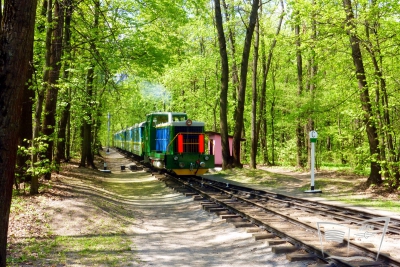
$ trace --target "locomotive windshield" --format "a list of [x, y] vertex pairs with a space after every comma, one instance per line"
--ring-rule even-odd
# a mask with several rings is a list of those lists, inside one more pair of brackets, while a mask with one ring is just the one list
[[187, 116], [182, 114], [174, 114], [173, 117], [173, 121], [185, 121], [187, 120]]
[[168, 122], [168, 115], [162, 114], [163, 115], [159, 115], [153, 116], [153, 125], [156, 125]]

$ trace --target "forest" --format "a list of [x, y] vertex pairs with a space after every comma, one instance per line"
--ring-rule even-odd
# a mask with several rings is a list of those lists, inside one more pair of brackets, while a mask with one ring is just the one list
[[[207, 130], [222, 133], [224, 168], [264, 165], [284, 165], [307, 169], [310, 165], [310, 142], [308, 133], [312, 130], [319, 132], [316, 147], [317, 166], [340, 166], [367, 177], [366, 183], [396, 189], [400, 186], [399, 154], [400, 144], [399, 76], [400, 7], [395, 0], [157, 0], [39, 0], [35, 1], [3, 0], [1, 4], [0, 83], [0, 182], [0, 213], [8, 215], [11, 187], [18, 189], [21, 182], [30, 181], [30, 194], [38, 194], [40, 178], [49, 179], [62, 162], [79, 157], [81, 167], [94, 167], [94, 157], [102, 147], [111, 146], [109, 134], [144, 120], [146, 114], [155, 111], [176, 111], [188, 113], [190, 118], [205, 122]], [[228, 134], [233, 136], [232, 158], [227, 143]], [[0, 226], [7, 226], [7, 215]], [[0, 245], [5, 244], [3, 231]], [[4, 254], [0, 252], [0, 261], [4, 261]], [[240, 148], [241, 138], [247, 139]]]

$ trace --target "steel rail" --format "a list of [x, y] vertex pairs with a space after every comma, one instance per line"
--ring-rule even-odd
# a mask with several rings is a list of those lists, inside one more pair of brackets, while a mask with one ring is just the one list
[[[216, 198], [215, 193], [211, 194], [190, 184], [190, 182], [176, 179], [187, 187], [194, 191], [201, 196], [209, 199], [213, 202], [224, 207], [232, 212], [233, 212], [248, 220], [254, 224], [273, 233], [274, 234], [299, 248], [302, 248], [311, 253], [312, 253], [322, 260], [327, 261], [324, 258], [320, 249], [310, 244], [308, 244], [277, 229], [258, 219], [253, 217], [238, 209]], [[264, 206], [219, 187], [209, 184], [203, 184], [203, 186], [210, 187], [213, 189], [235, 198], [243, 202], [248, 203], [269, 213], [279, 217], [286, 221], [313, 232], [314, 233], [318, 233], [316, 228], [304, 223], [278, 212], [269, 209]], [[384, 254], [380, 254], [379, 257], [380, 261], [388, 266], [400, 267], [400, 262], [393, 258]], [[376, 256], [377, 252], [361, 246], [350, 241], [349, 242], [353, 249], [360, 250], [373, 260]], [[347, 266], [346, 262], [340, 261], [343, 264]], [[324, 255], [332, 256], [325, 252]], [[176, 177], [170, 176], [175, 179]]]
[[[368, 212], [352, 210], [353, 209], [346, 209], [346, 214], [342, 212], [335, 212], [330, 210], [337, 210], [342, 207], [339, 207], [329, 204], [311, 201], [305, 199], [293, 197], [266, 191], [257, 189], [248, 188], [241, 186], [230, 184], [231, 189], [236, 190], [240, 190], [244, 192], [248, 193], [256, 197], [263, 198], [267, 198], [273, 201], [284, 203], [284, 204], [298, 206], [299, 208], [317, 212], [319, 214], [327, 214], [338, 217], [341, 217], [349, 221], [354, 223], [358, 223], [364, 220], [371, 218], [377, 217], [376, 215]], [[400, 227], [396, 225], [400, 225], [400, 220], [392, 218], [391, 219], [388, 229], [388, 232], [400, 234]], [[224, 188], [225, 183], [209, 180], [208, 181], [213, 182], [212, 186], [216, 186], [216, 184], [221, 184], [220, 188]], [[385, 224], [378, 222], [370, 223], [382, 227]], [[308, 206], [295, 202], [303, 202], [312, 206]], [[314, 206], [319, 206], [325, 209], [321, 209]], [[351, 213], [360, 215], [350, 215]], [[261, 191], [261, 194], [256, 193]]]

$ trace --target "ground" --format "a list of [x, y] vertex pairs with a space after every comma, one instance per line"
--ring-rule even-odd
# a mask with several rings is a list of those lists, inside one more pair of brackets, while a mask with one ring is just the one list
[[[269, 248], [252, 240], [251, 236], [243, 231], [233, 228], [219, 218], [200, 209], [199, 205], [169, 188], [150, 174], [141, 170], [133, 171], [120, 171], [120, 165], [127, 165], [131, 162], [114, 152], [109, 155], [105, 155], [108, 167], [112, 171], [111, 175], [97, 170], [81, 168], [75, 163], [63, 164], [60, 174], [53, 174], [52, 181], [44, 183], [40, 195], [14, 197], [10, 219], [8, 257], [8, 266], [244, 266], [289, 266], [285, 259], [272, 254]], [[217, 175], [230, 179], [296, 195], [303, 195], [304, 189], [308, 189], [310, 177], [309, 173], [292, 171], [284, 168], [268, 168], [260, 166], [258, 170], [215, 171], [207, 175]], [[324, 195], [331, 198], [362, 199], [382, 199], [382, 191], [362, 188], [362, 183], [367, 178], [347, 174], [323, 171], [316, 174], [317, 186], [323, 187]], [[387, 196], [398, 206], [397, 194], [384, 192]], [[100, 157], [97, 162], [99, 168], [103, 168], [103, 162]], [[299, 263], [299, 267], [305, 264]]]

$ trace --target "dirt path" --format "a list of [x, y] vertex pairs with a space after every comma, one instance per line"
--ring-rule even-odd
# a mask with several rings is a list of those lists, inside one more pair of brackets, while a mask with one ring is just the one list
[[[226, 223], [214, 215], [203, 211], [197, 203], [173, 191], [144, 171], [120, 171], [120, 165], [126, 165], [130, 162], [113, 151], [106, 158], [107, 164], [113, 173], [107, 174], [93, 170], [80, 168], [72, 164], [64, 166], [62, 174], [56, 175], [51, 187], [42, 195], [28, 198], [24, 208], [31, 213], [14, 212], [11, 220], [9, 258], [10, 266], [185, 266], [239, 266], [307, 266], [303, 263], [288, 263], [284, 256], [276, 256], [261, 242], [254, 241], [251, 235]], [[30, 228], [26, 230], [26, 224], [23, 218], [31, 220]], [[99, 169], [104, 165], [99, 160]]]

